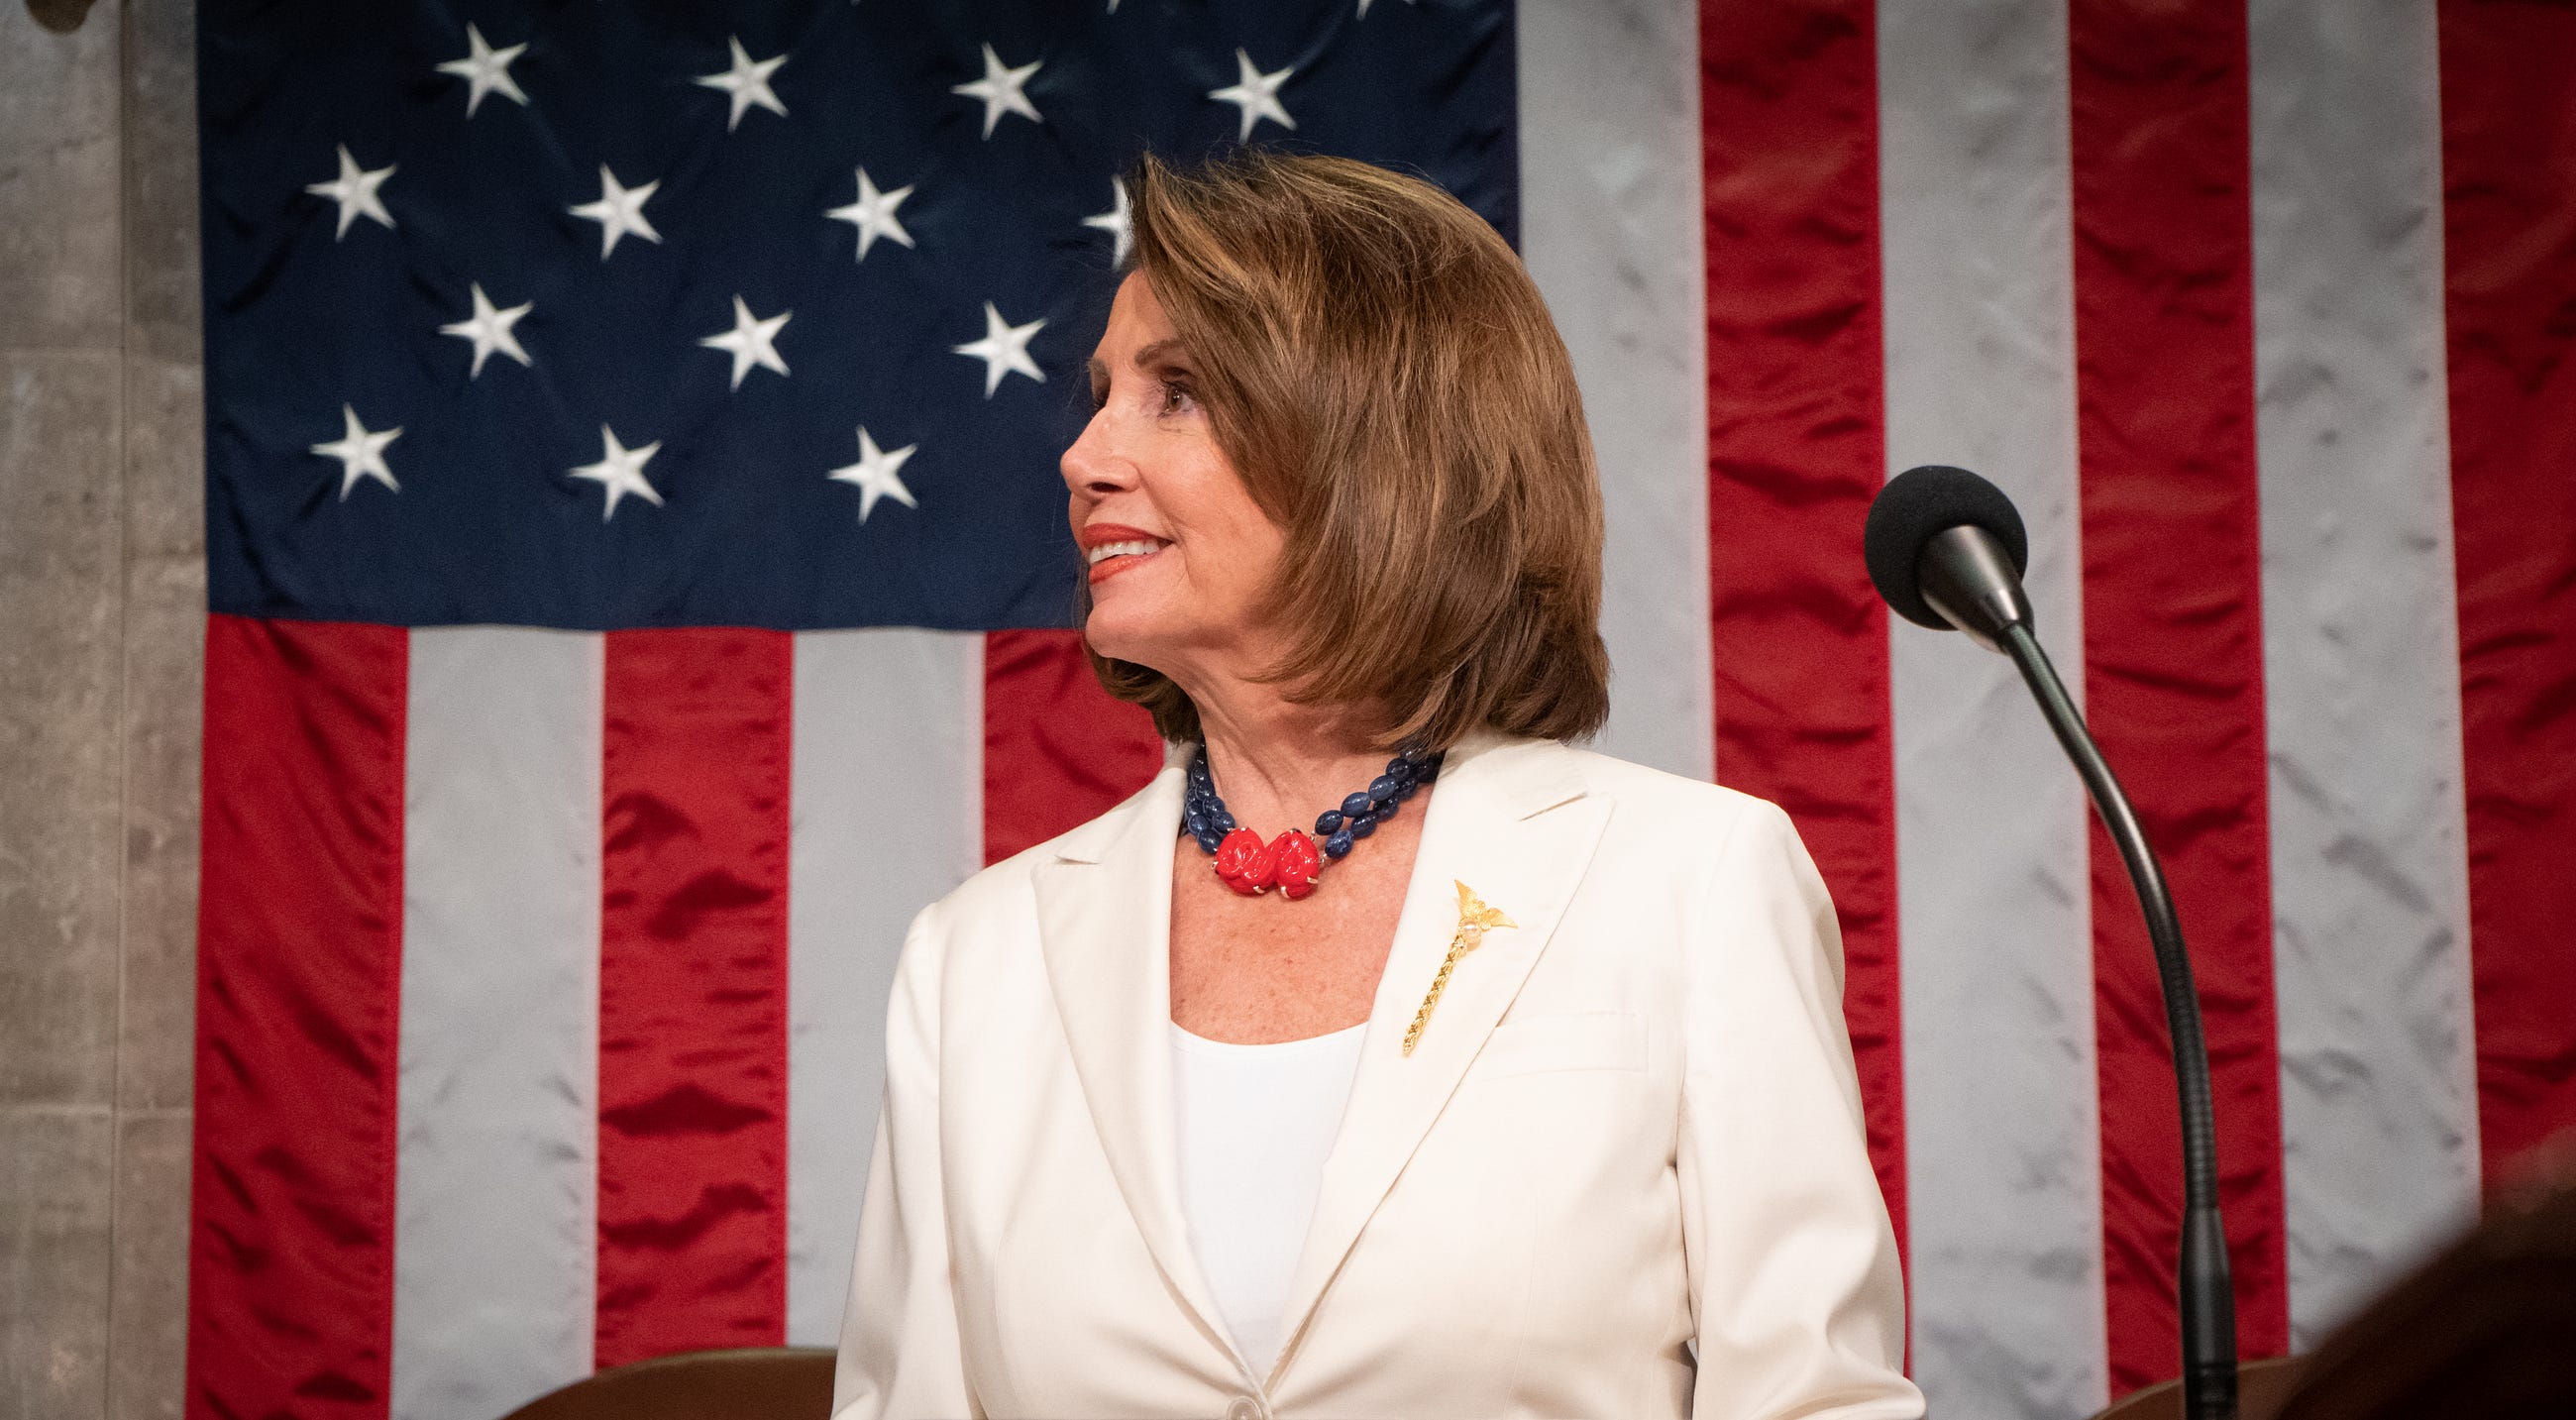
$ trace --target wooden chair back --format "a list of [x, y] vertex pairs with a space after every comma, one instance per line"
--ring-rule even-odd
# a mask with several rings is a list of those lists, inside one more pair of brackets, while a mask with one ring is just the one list
[[[2271, 1420], [2291, 1395], [2299, 1378], [2299, 1358], [2277, 1358], [2245, 1362], [2239, 1369], [2239, 1420]], [[2095, 1420], [2185, 1420], [2180, 1382], [2176, 1379], [2137, 1391], [2101, 1413]]]
[[829, 1348], [758, 1348], [684, 1353], [613, 1368], [546, 1395], [512, 1413], [506, 1420], [828, 1420], [835, 1354]]

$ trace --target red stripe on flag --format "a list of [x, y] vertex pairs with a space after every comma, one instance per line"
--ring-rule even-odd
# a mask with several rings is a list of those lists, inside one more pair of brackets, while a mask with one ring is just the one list
[[1097, 816], [1140, 789], [1161, 767], [1165, 750], [1145, 710], [1111, 698], [1100, 686], [1084, 655], [1079, 631], [1017, 630], [992, 632], [986, 636], [983, 769], [985, 862], [999, 861]]
[[614, 631], [605, 637], [596, 1362], [602, 1368], [681, 1350], [780, 1344], [785, 1327], [787, 956], [792, 638], [779, 632], [732, 629]]
[[2440, 7], [2448, 375], [2481, 1153], [2489, 1180], [2508, 1183], [2516, 1155], [2576, 1122], [2576, 958], [2565, 942], [2576, 913], [2576, 83], [2576, 7], [2447, 0]]
[[[2070, 11], [2073, 197], [2087, 713], [2163, 857], [2194, 956], [2215, 1082], [2223, 1208], [2231, 1244], [2240, 1348], [2248, 1358], [2281, 1354], [2288, 1345], [2276, 1032], [2273, 996], [2253, 359], [2246, 18], [2242, 0], [2080, 0]], [[2182, 1171], [2170, 1045], [2149, 946], [2121, 860], [2096, 824], [2091, 849], [2108, 1350], [2114, 1396], [2178, 1373], [2180, 1363], [2174, 1292]]]
[[1701, 25], [1709, 402], [1711, 576], [1718, 777], [1787, 808], [1836, 899], [1848, 968], [1844, 1004], [1867, 1108], [1869, 1147], [1901, 1241], [1906, 1226], [1890, 694], [1885, 615], [1857, 552], [1867, 507], [1885, 479], [1873, 9], [1866, 0], [1765, 0], [1728, 6]]
[[392, 1320], [407, 634], [398, 628], [210, 616], [207, 630], [187, 1414], [194, 1420], [273, 1415], [379, 1420], [387, 1413]]

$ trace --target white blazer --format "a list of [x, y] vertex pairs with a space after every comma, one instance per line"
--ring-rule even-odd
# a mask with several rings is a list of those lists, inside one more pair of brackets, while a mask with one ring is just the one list
[[[1282, 1352], [1265, 1376], [1238, 1355], [1190, 1249], [1178, 1196], [1168, 1023], [1170, 886], [1185, 774], [1177, 748], [1149, 787], [1097, 819], [979, 874], [915, 919], [897, 967], [887, 1029], [886, 1096], [869, 1172], [835, 1389], [835, 1420], [930, 1417], [1760, 1417], [1902, 1420], [1923, 1410], [1904, 1374], [1903, 1293], [1891, 1227], [1865, 1151], [1856, 1078], [1841, 1014], [1840, 934], [1824, 887], [1784, 813], [1765, 801], [1551, 742], [1485, 732], [1453, 747], [1433, 794], [1348, 1104], [1282, 1314]], [[1448, 949], [1457, 919], [1457, 881], [1512, 919], [1462, 958], [1410, 1057], [1399, 1045]]]

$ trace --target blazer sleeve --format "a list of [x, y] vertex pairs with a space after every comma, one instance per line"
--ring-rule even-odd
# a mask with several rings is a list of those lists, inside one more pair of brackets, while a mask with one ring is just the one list
[[1921, 1395], [1904, 1375], [1904, 1295], [1893, 1230], [1868, 1157], [1856, 1075], [1842, 1012], [1841, 943], [1833, 903], [1789, 819], [1777, 806], [1756, 799], [1730, 832], [1695, 910], [1685, 962], [1684, 1077], [1676, 1162], [1697, 1355], [1693, 1414], [1712, 1420], [1832, 1417], [1836, 1420], [1905, 1420], [1923, 1414]]
[[983, 1415], [972, 1401], [964, 1374], [946, 1224], [939, 1121], [939, 959], [932, 908], [918, 914], [908, 930], [895, 973], [885, 1032], [885, 1089], [863, 1198], [851, 1290], [839, 1341], [831, 1420], [950, 1420]]

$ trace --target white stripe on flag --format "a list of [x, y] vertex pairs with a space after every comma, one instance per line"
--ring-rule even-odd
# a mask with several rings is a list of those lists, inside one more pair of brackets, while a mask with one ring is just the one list
[[788, 1248], [787, 1338], [791, 1344], [831, 1346], [841, 1326], [882, 1079], [884, 1019], [896, 957], [911, 916], [980, 867], [983, 638], [980, 634], [894, 629], [800, 633], [796, 636], [789, 907]]
[[2301, 1349], [2433, 1241], [2475, 1217], [2478, 1167], [2446, 413], [2437, 48], [2432, 10], [2414, 0], [2362, 0], [2335, 6], [2260, 0], [2250, 9], [2251, 127], [2263, 544], [2264, 645], [2291, 1324]]
[[600, 876], [601, 638], [594, 634], [480, 627], [413, 631], [410, 642], [391, 1416], [396, 1420], [456, 1420], [496, 1416], [591, 1372], [595, 1281], [596, 1057]]
[[1603, 633], [1614, 667], [1611, 717], [1598, 747], [1608, 753], [1702, 780], [1713, 774], [1706, 435], [1696, 16], [1686, 0], [1652, 0], [1629, 6], [1523, 5], [1517, 13], [1522, 252], [1572, 355], [1598, 456], [1606, 515]]
[[[2106, 1394], [2085, 799], [2010, 663], [1962, 638], [1895, 621], [1890, 638], [1896, 767], [1914, 1368], [1937, 1413], [2054, 1420], [2098, 1408]], [[1889, 471], [1921, 463], [1953, 463], [1985, 474], [2016, 500], [2030, 534], [2029, 586], [2041, 635], [2070, 689], [2082, 688], [2065, 13], [2051, 0], [1977, 0], [1946, 6], [1881, 5], [1878, 16]]]

